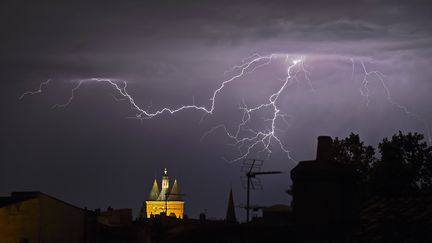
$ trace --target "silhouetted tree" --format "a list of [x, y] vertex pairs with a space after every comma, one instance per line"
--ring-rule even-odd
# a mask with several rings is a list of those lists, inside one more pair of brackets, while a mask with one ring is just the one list
[[399, 133], [392, 136], [391, 140], [384, 138], [378, 147], [381, 154], [381, 159], [374, 164], [371, 174], [372, 179], [371, 183], [374, 194], [386, 194], [424, 191], [432, 189], [432, 147], [427, 145], [422, 134], [414, 133], [409, 133], [405, 135], [399, 131]]
[[344, 163], [351, 164], [361, 179], [361, 181], [368, 181], [370, 176], [371, 169], [376, 160], [374, 156], [375, 154], [375, 150], [372, 146], [368, 145], [364, 145], [364, 142], [360, 141], [359, 135], [351, 133], [347, 138], [343, 139], [335, 138], [334, 143], [334, 152], [335, 160]]
[[372, 173], [373, 166], [376, 164], [375, 151], [373, 147], [369, 145], [365, 145], [363, 141], [361, 141], [358, 134], [351, 133], [347, 138], [342, 139], [336, 138], [333, 142], [334, 153], [334, 157], [335, 161], [342, 163], [351, 165], [355, 171], [357, 175], [359, 190], [361, 198], [367, 198], [369, 193], [369, 189]]
[[384, 138], [378, 147], [381, 158], [377, 159], [375, 156], [375, 151], [373, 147], [369, 145], [365, 145], [360, 139], [359, 135], [351, 133], [347, 138], [342, 139], [336, 138], [334, 141], [334, 159], [338, 162], [352, 165], [357, 174], [360, 193], [363, 199], [367, 199], [370, 195], [380, 195], [411, 192], [428, 191], [432, 191], [432, 147], [425, 142], [423, 134], [413, 133], [404, 134], [400, 132], [397, 134], [393, 135], [391, 139]]
[[[358, 179], [359, 192], [362, 199], [367, 199], [371, 196], [376, 195], [385, 195], [399, 193], [423, 192], [427, 191], [432, 192], [432, 147], [425, 142], [423, 134], [413, 133], [404, 134], [400, 131], [389, 139], [385, 137], [378, 146], [380, 158], [375, 157], [375, 150], [371, 145], [366, 145], [360, 139], [358, 134], [351, 133], [348, 137], [341, 139], [336, 137], [333, 142], [334, 161], [351, 165], [356, 172]], [[286, 192], [292, 196], [292, 185]]]

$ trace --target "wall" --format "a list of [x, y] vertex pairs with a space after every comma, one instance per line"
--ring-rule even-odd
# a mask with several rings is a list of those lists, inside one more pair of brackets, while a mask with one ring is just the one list
[[40, 194], [34, 198], [16, 202], [0, 208], [0, 243], [18, 243], [25, 239], [30, 243], [75, 243], [84, 242], [84, 226], [85, 219], [84, 210], [60, 201], [43, 194]]
[[[151, 218], [151, 214], [156, 215], [158, 215], [162, 213], [165, 213], [165, 208], [166, 202], [164, 201], [146, 201], [146, 208], [147, 218]], [[172, 214], [173, 213], [175, 214], [177, 218], [183, 218], [184, 210], [184, 202], [182, 201], [168, 201], [167, 203], [168, 211], [167, 209], [167, 214], [168, 216]]]
[[57, 242], [70, 243], [84, 242], [84, 221], [85, 219], [84, 210], [71, 205], [66, 204], [44, 195], [40, 196], [41, 204], [41, 236], [44, 243]]
[[27, 239], [29, 243], [39, 243], [40, 241], [39, 226], [40, 228], [40, 206], [38, 197], [20, 202], [8, 205], [0, 208], [0, 242], [5, 243], [19, 243], [22, 239]]

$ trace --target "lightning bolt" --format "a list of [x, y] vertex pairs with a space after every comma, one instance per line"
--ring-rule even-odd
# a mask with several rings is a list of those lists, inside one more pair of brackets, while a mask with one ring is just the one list
[[[267, 98], [267, 102], [252, 107], [248, 107], [244, 101], [238, 108], [242, 113], [241, 121], [237, 125], [235, 131], [230, 131], [225, 124], [219, 124], [203, 134], [202, 139], [217, 130], [223, 130], [227, 136], [233, 142], [228, 145], [236, 147], [240, 155], [234, 159], [226, 160], [231, 163], [241, 160], [249, 156], [254, 152], [267, 154], [267, 159], [272, 153], [272, 145], [275, 144], [280, 150], [284, 152], [291, 161], [296, 162], [291, 156], [291, 152], [282, 141], [278, 134], [277, 123], [281, 121], [287, 123], [287, 114], [282, 113], [279, 102], [282, 93], [290, 86], [295, 83], [299, 85], [302, 79], [306, 81], [311, 91], [316, 92], [310, 77], [310, 73], [307, 68], [305, 56], [293, 56], [286, 54], [275, 53], [267, 55], [261, 55], [256, 53], [243, 59], [241, 64], [234, 66], [223, 74], [234, 74], [222, 82], [218, 88], [214, 90], [210, 98], [210, 104], [203, 106], [195, 105], [194, 99], [191, 105], [184, 105], [176, 107], [166, 107], [152, 111], [151, 112], [150, 107], [142, 108], [127, 91], [127, 82], [123, 80], [106, 78], [98, 78], [80, 79], [72, 89], [69, 98], [65, 103], [53, 105], [53, 108], [66, 108], [75, 98], [75, 94], [85, 82], [106, 83], [112, 87], [120, 98], [113, 97], [118, 101], [127, 101], [135, 114], [134, 118], [142, 120], [153, 118], [165, 113], [172, 114], [186, 110], [195, 110], [203, 113], [201, 121], [207, 116], [215, 113], [216, 102], [218, 97], [227, 86], [231, 83], [258, 69], [271, 64], [275, 60], [283, 60], [286, 66], [285, 74], [281, 80], [281, 85], [272, 93]], [[427, 131], [430, 144], [432, 140], [429, 127], [425, 119], [418, 115], [412, 112], [406, 107], [394, 101], [385, 80], [385, 75], [376, 70], [369, 71], [363, 61], [360, 61], [362, 76], [361, 86], [359, 90], [361, 95], [365, 98], [367, 107], [370, 102], [370, 93], [369, 86], [372, 76], [376, 77], [385, 91], [388, 102], [400, 109], [406, 114], [415, 118], [423, 123]], [[270, 116], [264, 119], [264, 128], [260, 129], [253, 129], [249, 127], [253, 114], [261, 111], [270, 111]], [[42, 92], [42, 87], [48, 84], [49, 80], [40, 84], [39, 90], [25, 92], [20, 97], [21, 100], [25, 95], [31, 95]], [[352, 73], [351, 77], [354, 81], [356, 63], [354, 59], [350, 58], [352, 66]]]
[[[243, 101], [243, 105], [239, 109], [243, 111], [242, 120], [238, 125], [236, 131], [230, 132], [224, 124], [221, 124], [211, 129], [203, 135], [202, 139], [217, 129], [223, 129], [228, 136], [230, 138], [235, 142], [230, 145], [237, 147], [241, 155], [234, 159], [227, 161], [232, 163], [243, 159], [249, 156], [254, 149], [259, 147], [260, 149], [258, 153], [266, 152], [268, 157], [272, 153], [271, 146], [272, 142], [275, 142], [283, 152], [285, 152], [290, 160], [295, 161], [290, 155], [290, 152], [283, 143], [281, 138], [277, 134], [276, 122], [280, 119], [284, 121], [287, 115], [282, 113], [278, 105], [278, 100], [282, 92], [295, 81], [298, 83], [297, 73], [303, 72], [305, 78], [308, 82], [309, 86], [313, 89], [312, 83], [310, 82], [309, 73], [306, 69], [304, 63], [304, 57], [297, 59], [293, 59], [288, 55], [284, 55], [285, 60], [285, 64], [287, 64], [286, 77], [282, 80], [282, 84], [277, 91], [271, 94], [268, 98], [268, 102], [252, 107], [248, 107]], [[264, 119], [264, 122], [268, 122], [270, 126], [266, 129], [257, 131], [247, 127], [247, 125], [251, 120], [252, 113], [268, 108], [271, 110], [271, 117]], [[235, 66], [232, 70], [239, 69], [241, 70], [239, 77], [245, 74], [244, 70], [252, 64], [258, 59], [262, 57], [255, 53], [251, 58], [244, 59], [243, 64], [239, 66]], [[265, 62], [251, 69], [251, 73], [258, 68], [270, 64], [271, 60], [281, 57], [281, 54], [272, 54], [268, 56], [264, 56]], [[241, 136], [241, 132], [246, 132], [250, 134], [249, 136]], [[293, 69], [297, 66], [297, 70]]]
[[[427, 121], [423, 117], [418, 114], [413, 112], [404, 105], [397, 102], [393, 99], [389, 88], [386, 81], [386, 76], [381, 72], [377, 70], [368, 70], [364, 61], [360, 61], [362, 72], [362, 87], [360, 90], [361, 95], [365, 97], [366, 101], [366, 106], [368, 106], [370, 102], [370, 91], [368, 87], [370, 82], [370, 78], [374, 77], [378, 80], [382, 87], [385, 93], [387, 101], [392, 105], [399, 109], [408, 116], [412, 117], [416, 120], [420, 122], [423, 126], [426, 132], [427, 139], [430, 145], [432, 142], [432, 138], [430, 126], [429, 126]], [[354, 76], [354, 67], [356, 61], [352, 60], [353, 74]]]
[[39, 88], [38, 90], [30, 91], [25, 92], [18, 97], [19, 100], [22, 100], [25, 96], [30, 95], [34, 95], [40, 93], [44, 92], [42, 91], [43, 87], [48, 85], [49, 84], [51, 80], [49, 79], [44, 82], [40, 83]]

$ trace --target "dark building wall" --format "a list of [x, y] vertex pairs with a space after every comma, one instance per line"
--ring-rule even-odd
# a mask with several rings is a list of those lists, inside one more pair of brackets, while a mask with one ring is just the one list
[[355, 186], [352, 182], [348, 181], [303, 180], [305, 181], [299, 180], [295, 182], [294, 187], [293, 205], [296, 222], [303, 224], [316, 225], [318, 228], [325, 227], [332, 224], [343, 224], [350, 223], [355, 216], [357, 209], [356, 203]]
[[101, 224], [103, 224], [109, 226], [128, 226], [132, 224], [132, 209], [116, 209], [108, 208], [108, 210], [104, 212], [99, 212], [95, 215], [97, 215], [97, 221]]
[[330, 137], [319, 137], [317, 153], [317, 159], [310, 161], [302, 161], [291, 171], [291, 175], [293, 183], [293, 199], [292, 203], [294, 216], [296, 224], [300, 229], [306, 231], [312, 235], [318, 236], [340, 234], [349, 234], [353, 229], [358, 221], [358, 204], [355, 172], [350, 166], [332, 161], [332, 141]]

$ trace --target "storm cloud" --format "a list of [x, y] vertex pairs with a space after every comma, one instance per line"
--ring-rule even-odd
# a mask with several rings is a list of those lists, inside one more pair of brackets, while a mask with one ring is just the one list
[[[181, 189], [186, 195], [186, 212], [193, 217], [206, 210], [210, 216], [223, 217], [229, 190], [233, 186], [236, 205], [245, 201], [240, 181], [240, 163], [228, 164], [221, 158], [236, 156], [237, 149], [228, 145], [232, 141], [220, 130], [202, 139], [202, 135], [214, 126], [223, 123], [232, 129], [242, 120], [238, 107], [243, 101], [251, 106], [264, 102], [279, 85], [285, 69], [281, 63], [276, 62], [238, 80], [225, 90], [218, 101], [216, 113], [200, 122], [203, 113], [189, 111], [142, 121], [127, 118], [134, 114], [127, 103], [114, 101], [115, 92], [110, 87], [92, 83], [83, 85], [73, 102], [65, 109], [51, 109], [52, 105], [66, 102], [77, 78], [106, 77], [128, 80], [128, 90], [140, 105], [155, 110], [166, 106], [173, 107], [193, 103], [207, 106], [212, 93], [227, 76], [225, 72], [252, 54], [286, 53], [305, 58], [315, 92], [303, 82], [286, 90], [279, 105], [289, 115], [288, 124], [281, 124], [280, 134], [295, 160], [314, 158], [317, 135], [346, 137], [350, 132], [358, 133], [367, 142], [375, 146], [382, 138], [401, 130], [428, 133], [427, 127], [432, 123], [431, 103], [432, 51], [432, 5], [426, 1], [304, 1], [122, 1], [71, 1], [3, 1], [0, 6], [0, 25], [2, 34], [0, 40], [1, 119], [0, 134], [1, 138], [0, 193], [21, 190], [40, 190], [82, 207], [131, 207], [137, 213], [149, 190], [154, 177], [159, 177], [166, 166], [170, 175], [177, 178]], [[275, 146], [273, 155], [265, 163], [264, 169], [286, 171], [285, 175], [263, 178], [264, 190], [252, 193], [253, 204], [289, 203], [290, 197], [284, 192], [290, 185], [289, 171], [296, 164]], [[408, 115], [389, 101], [384, 88], [378, 79], [372, 77], [370, 84], [371, 96], [369, 105], [359, 91], [362, 87], [362, 61], [369, 70], [378, 70], [384, 74], [393, 101], [405, 106], [418, 117]], [[19, 100], [18, 96], [28, 90], [34, 90], [46, 79], [52, 80], [42, 93]], [[253, 125], [262, 126], [258, 118]]]

